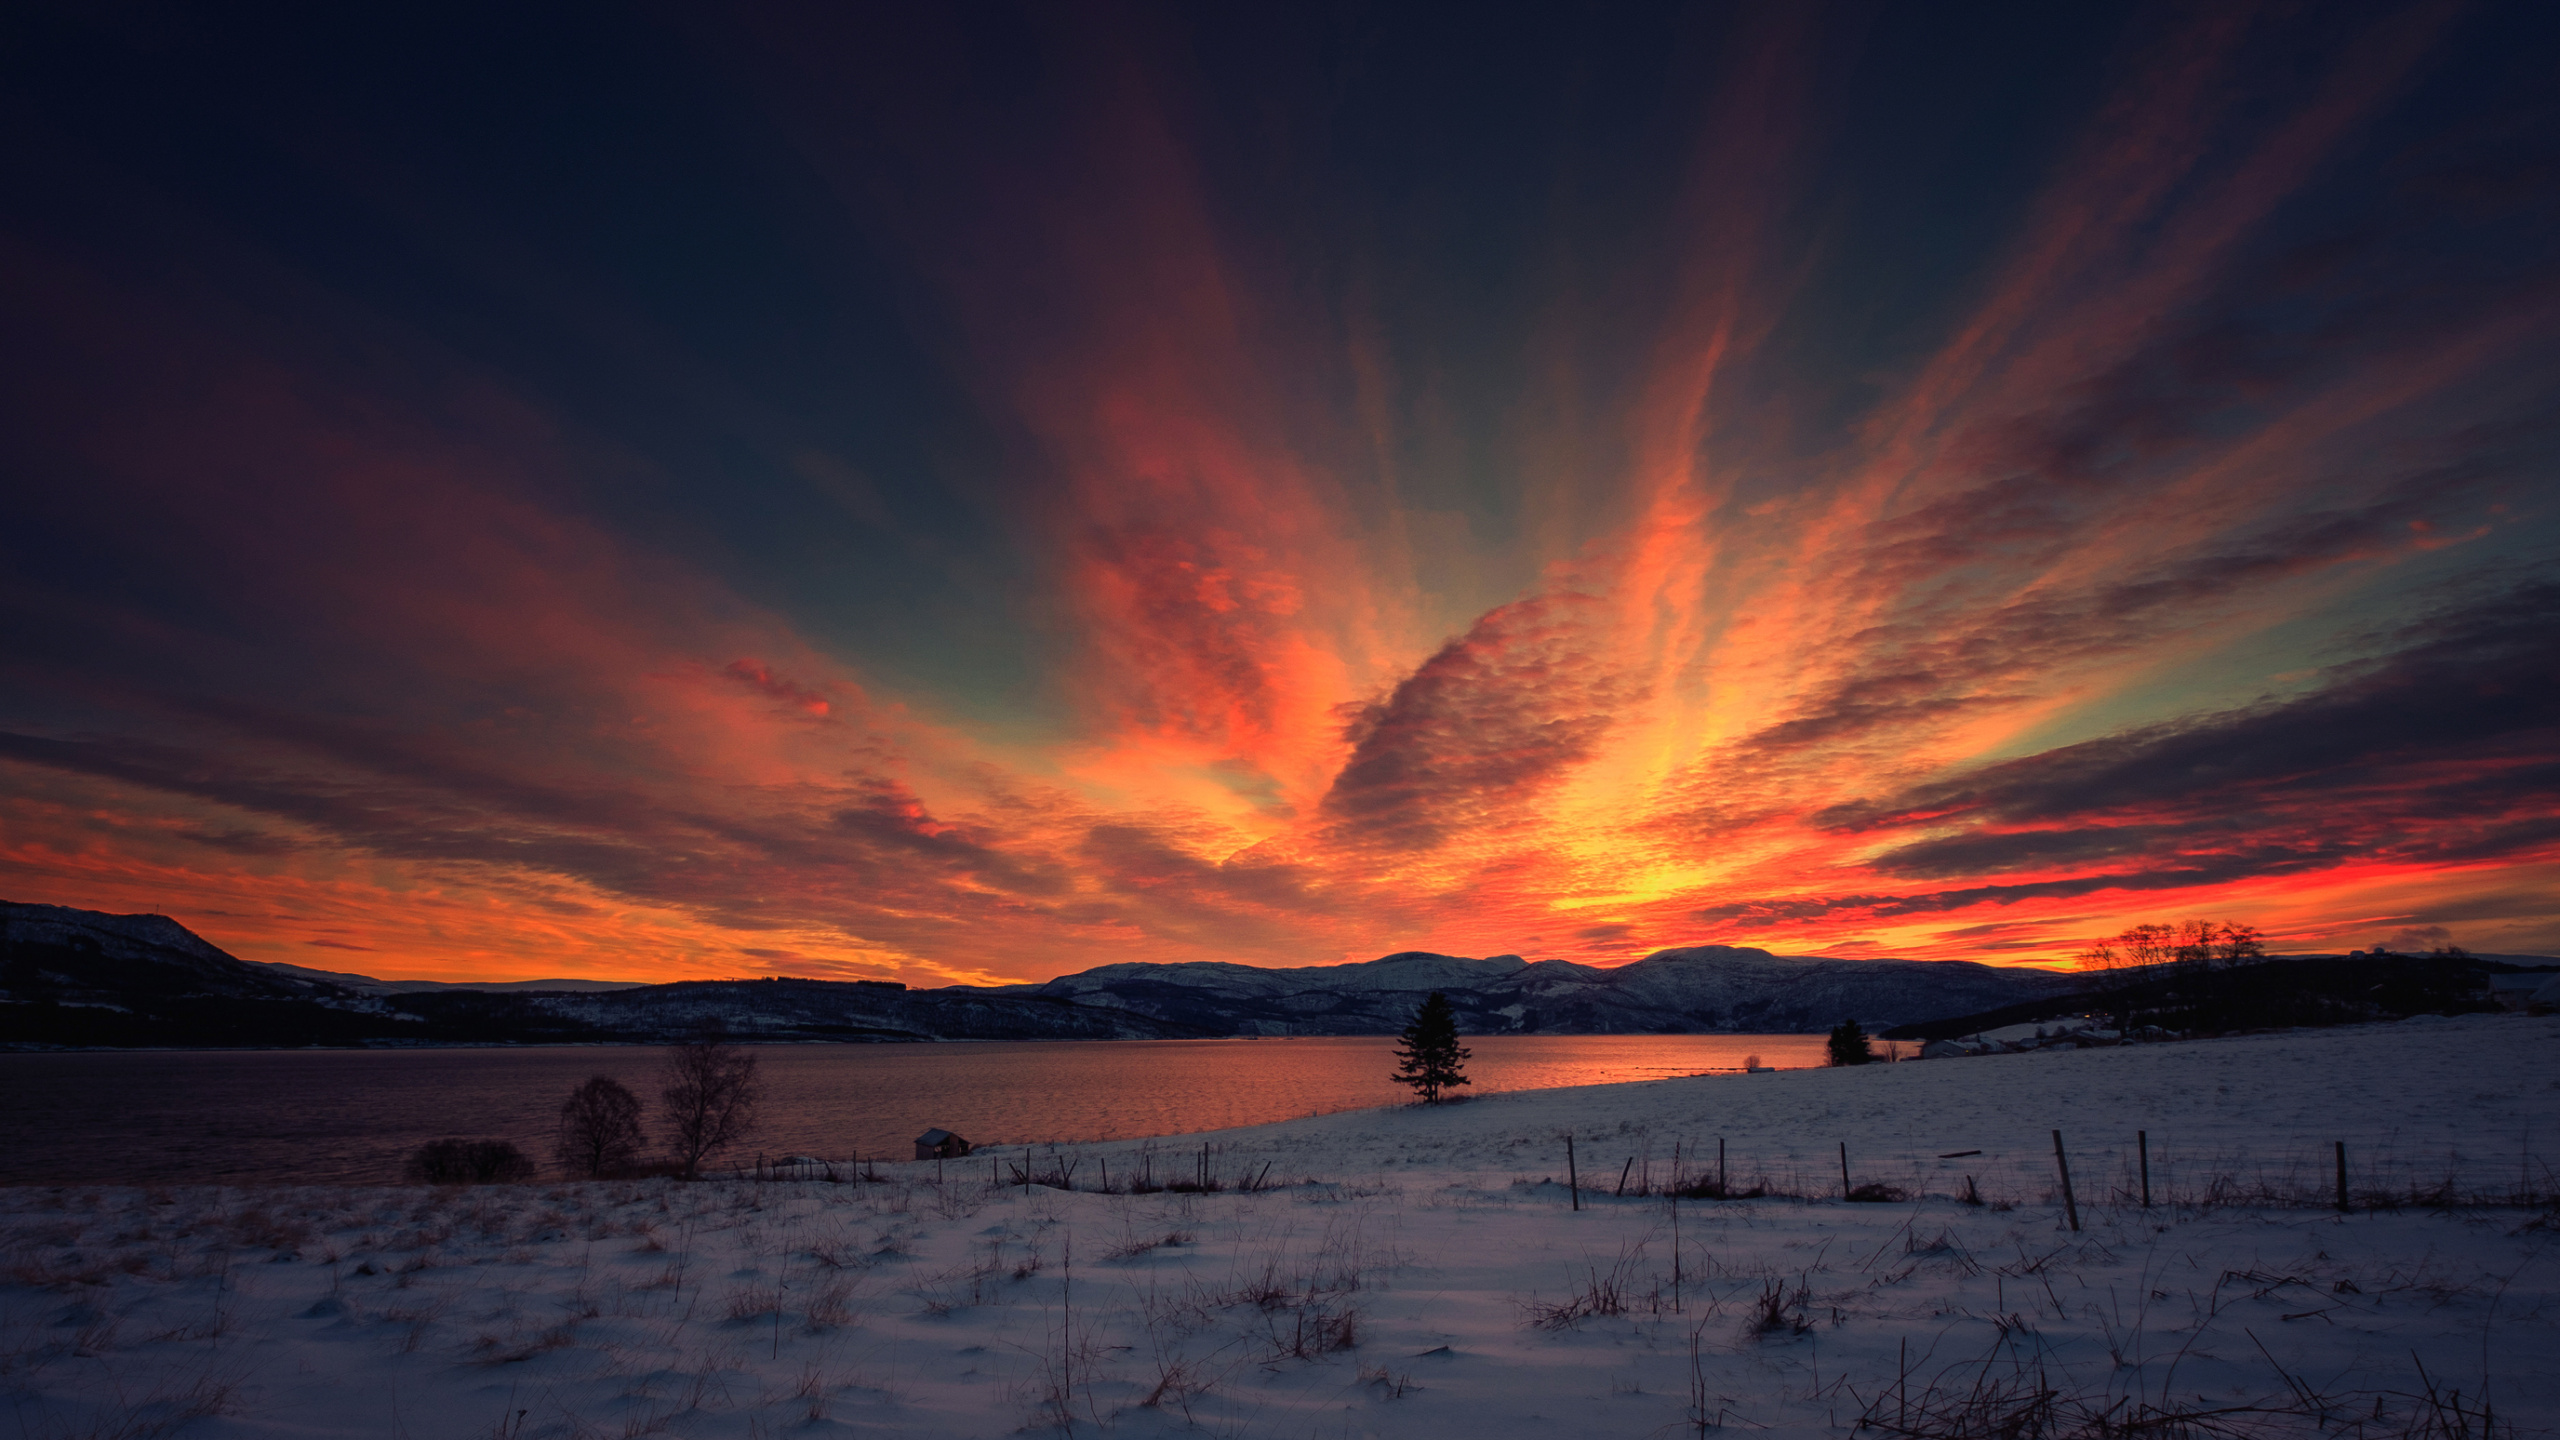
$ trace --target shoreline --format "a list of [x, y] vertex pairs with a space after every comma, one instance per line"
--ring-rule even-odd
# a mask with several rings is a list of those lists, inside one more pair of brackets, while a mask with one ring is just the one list
[[[505, 1139], [557, 1177], [551, 1155], [561, 1097], [597, 1073], [610, 1076], [643, 1098], [645, 1124], [663, 1114], [657, 1091], [661, 1048], [569, 1046], [458, 1050], [73, 1053], [0, 1058], [0, 1077], [25, 1103], [0, 1119], [0, 1181], [178, 1183], [264, 1180], [375, 1183], [396, 1178], [416, 1146], [444, 1137]], [[758, 1131], [719, 1165], [777, 1156], [906, 1157], [918, 1132], [941, 1127], [980, 1143], [1093, 1142], [1196, 1133], [1403, 1102], [1410, 1093], [1390, 1082], [1392, 1038], [1308, 1037], [1287, 1044], [1166, 1042], [1106, 1048], [1038, 1042], [927, 1049], [791, 1045], [754, 1046], [767, 1092]], [[1821, 1037], [1508, 1037], [1478, 1044], [1469, 1068], [1481, 1093], [1717, 1071], [1759, 1054], [1783, 1066], [1815, 1063]]]

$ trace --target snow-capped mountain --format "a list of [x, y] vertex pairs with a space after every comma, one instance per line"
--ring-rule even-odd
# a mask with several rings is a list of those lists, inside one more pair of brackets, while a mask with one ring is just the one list
[[0, 903], [0, 1044], [62, 1045], [664, 1041], [716, 1020], [741, 1038], [865, 1040], [1104, 1038], [1395, 1034], [1431, 992], [1447, 994], [1467, 1034], [1807, 1032], [1853, 1018], [1874, 1026], [1962, 1015], [2070, 992], [2072, 977], [1967, 963], [1776, 956], [1758, 949], [1706, 946], [1662, 951], [1623, 967], [1404, 952], [1353, 964], [1273, 969], [1222, 963], [1110, 965], [1034, 985], [927, 989], [808, 979], [698, 981], [626, 987], [534, 988], [542, 982], [419, 990], [361, 975], [240, 961], [168, 918]]
[[1958, 1014], [2071, 992], [2078, 982], [2053, 972], [1948, 961], [1865, 960], [1782, 956], [1752, 948], [1713, 945], [1665, 950], [1615, 968], [1506, 955], [1477, 959], [1412, 951], [1345, 965], [1268, 969], [1216, 963], [1111, 965], [1026, 988], [1084, 1005], [1106, 1005], [1226, 1034], [1325, 1035], [1391, 1033], [1406, 1023], [1421, 1000], [1434, 990], [1448, 995], [1466, 1033], [1626, 1033], [1797, 1032], [1826, 1029], [1847, 1018], [1880, 1025]]

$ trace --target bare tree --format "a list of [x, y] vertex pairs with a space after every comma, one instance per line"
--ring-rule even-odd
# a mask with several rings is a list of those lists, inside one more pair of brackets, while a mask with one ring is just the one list
[[2213, 968], [2220, 928], [2214, 921], [2191, 919], [2179, 923], [2175, 928], [2172, 950], [2173, 960], [2184, 972], [2208, 971]]
[[639, 1119], [643, 1104], [632, 1092], [611, 1077], [596, 1074], [571, 1094], [560, 1110], [556, 1155], [566, 1173], [598, 1178], [627, 1169], [635, 1162], [646, 1140]]
[[663, 1070], [661, 1095], [665, 1108], [670, 1144], [687, 1180], [697, 1178], [702, 1158], [751, 1134], [761, 1093], [756, 1056], [731, 1043], [717, 1026], [706, 1028], [689, 1041], [671, 1047]]
[[2178, 959], [2178, 926], [2160, 923], [2145, 923], [2130, 927], [2117, 937], [2117, 943], [2122, 947], [2127, 965], [2132, 968], [2143, 969], [2171, 964]]
[[2265, 958], [2265, 951], [2259, 930], [2253, 926], [2226, 922], [2220, 926], [2213, 944], [2214, 962], [2219, 968], [2229, 968], [2252, 963]]
[[2129, 946], [2112, 940], [2100, 940], [2074, 957], [2085, 988], [2099, 997], [2117, 1015], [2119, 1031], [2130, 1030], [2132, 1009], [2129, 988], [2139, 974], [2139, 962], [2130, 957]]

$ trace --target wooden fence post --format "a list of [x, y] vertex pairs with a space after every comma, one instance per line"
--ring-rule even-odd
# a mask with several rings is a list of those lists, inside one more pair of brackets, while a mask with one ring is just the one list
[[2075, 1232], [2081, 1231], [2061, 1134], [2057, 1128], [2052, 1133], [2055, 1154], [2070, 1227]]
[[1729, 1180], [1726, 1168], [1726, 1143], [1724, 1137], [1718, 1136], [1718, 1182], [1719, 1198], [1729, 1198]]
[[1852, 1190], [1849, 1169], [1846, 1157], [1845, 1141], [1841, 1141], [1839, 1145], [1840, 1163], [1844, 1202], [1850, 1197]]
[[1573, 1210], [1579, 1212], [1578, 1173], [1575, 1162], [1573, 1138], [1569, 1133], [1566, 1137], [1568, 1149], [1568, 1162], [1569, 1192], [1571, 1196]]
[[2343, 1139], [2335, 1142], [2335, 1196], [2336, 1208], [2343, 1214], [2349, 1210], [2347, 1179], [2346, 1156]]

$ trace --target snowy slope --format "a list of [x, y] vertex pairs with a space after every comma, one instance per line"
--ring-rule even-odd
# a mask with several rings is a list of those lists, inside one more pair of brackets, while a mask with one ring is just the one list
[[[987, 1182], [989, 1158], [881, 1167], [881, 1183], [617, 1183], [445, 1189], [0, 1191], [0, 1399], [22, 1434], [464, 1437], [1117, 1434], [1531, 1440], [1560, 1435], [1763, 1435], [2095, 1433], [2094, 1412], [2144, 1433], [2292, 1436], [2549, 1435], [2560, 1429], [2560, 1235], [2547, 1197], [2532, 1208], [2323, 1209], [2331, 1142], [2346, 1139], [2359, 1187], [2426, 1184], [2448, 1167], [2463, 1189], [2552, 1188], [2560, 1023], [2508, 1016], [2160, 1046], [1523, 1093], [1448, 1108], [1365, 1111], [1156, 1144], [1154, 1174], [1190, 1174], [1200, 1144], [1222, 1178], [1273, 1168], [1271, 1191], [1129, 1195]], [[1684, 1203], [1609, 1194], [1622, 1157], [1699, 1168], [1718, 1134], [1748, 1171], [1802, 1186], [1816, 1198]], [[1923, 1189], [1920, 1201], [1846, 1205], [1822, 1192], [1844, 1142], [1860, 1175]], [[1147, 1146], [1130, 1143], [1031, 1156], [1092, 1185], [1106, 1159], [1123, 1185]], [[2159, 1205], [2135, 1204], [2123, 1163], [2136, 1127], [2149, 1132]], [[2051, 1130], [2071, 1145], [2082, 1229], [2056, 1203]], [[1587, 1189], [1578, 1212], [1562, 1182], [1564, 1135], [1575, 1137]], [[1989, 1205], [1947, 1198], [1973, 1172]]]
[[9, 958], [0, 993], [13, 1003], [39, 1000], [139, 1012], [208, 1000], [303, 1006], [377, 1016], [389, 1016], [391, 1008], [371, 996], [315, 976], [287, 975], [234, 958], [166, 916], [150, 914], [117, 915], [50, 905], [0, 901], [0, 940]]

